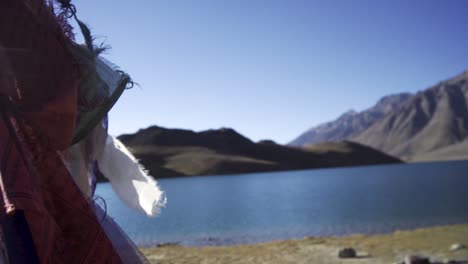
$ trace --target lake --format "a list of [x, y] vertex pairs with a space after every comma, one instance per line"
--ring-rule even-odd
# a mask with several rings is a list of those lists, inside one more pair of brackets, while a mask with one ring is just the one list
[[227, 245], [243, 243], [253, 243], [280, 239], [301, 238], [305, 236], [340, 236], [355, 233], [384, 233], [405, 229], [455, 223], [468, 223], [468, 161], [446, 162], [375, 166], [347, 168], [310, 170], [252, 174], [165, 179], [158, 180], [161, 187], [165, 190], [168, 201], [160, 216], [151, 218], [127, 208], [116, 196], [108, 183], [98, 184], [97, 194], [106, 200], [107, 211], [137, 245], [146, 246], [167, 242], [175, 242], [187, 245]]

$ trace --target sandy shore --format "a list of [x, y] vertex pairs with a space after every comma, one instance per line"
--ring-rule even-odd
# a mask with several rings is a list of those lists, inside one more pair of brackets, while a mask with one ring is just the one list
[[[276, 241], [252, 245], [197, 247], [187, 247], [174, 245], [146, 248], [141, 248], [142, 251], [152, 263], [246, 263], [322, 263], [326, 264], [345, 263], [371, 263], [375, 264], [384, 263], [394, 263], [402, 259], [409, 254], [418, 254], [430, 257], [432, 261], [441, 261], [450, 259], [468, 261], [468, 249], [451, 252], [448, 247], [455, 243], [461, 243], [468, 246], [468, 224], [465, 225], [455, 225], [396, 232], [391, 234], [369, 236], [365, 235], [354, 235], [346, 237], [308, 238], [294, 240]], [[344, 247], [354, 247], [358, 252], [358, 259], [337, 259], [337, 251]]]

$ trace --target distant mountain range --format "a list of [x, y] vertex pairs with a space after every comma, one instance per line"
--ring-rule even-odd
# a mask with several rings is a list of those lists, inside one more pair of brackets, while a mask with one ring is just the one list
[[351, 110], [343, 114], [335, 120], [330, 122], [325, 123], [310, 129], [288, 144], [291, 146], [299, 146], [299, 147], [322, 142], [332, 142], [341, 141], [357, 135], [367, 129], [378, 120], [383, 117], [408, 99], [413, 95], [406, 93], [393, 95], [387, 96], [380, 99], [378, 103], [372, 107], [364, 111], [358, 113], [353, 110]]
[[134, 154], [146, 169], [156, 178], [182, 176], [231, 174], [273, 171], [305, 169], [393, 163], [400, 163], [400, 160], [366, 146], [351, 142], [326, 143], [300, 148], [279, 145], [270, 140], [265, 140], [255, 143], [231, 129], [210, 130], [197, 133], [189, 130], [175, 129], [168, 129], [156, 126], [141, 130], [134, 134], [123, 135], [119, 138]]
[[406, 93], [387, 96], [383, 98], [374, 106], [364, 111], [357, 113], [353, 111], [344, 114], [335, 120], [310, 129], [291, 142], [290, 146], [304, 146], [321, 142], [348, 140], [366, 145], [408, 161], [463, 159], [468, 159], [468, 71], [453, 78], [441, 82], [423, 91], [413, 94]]
[[180, 129], [170, 129], [154, 126], [141, 130], [134, 134], [123, 135], [118, 138], [127, 145], [150, 173], [157, 178], [183, 176], [230, 174], [350, 166], [395, 163], [406, 161], [426, 161], [468, 158], [468, 70], [455, 77], [441, 82], [415, 94], [404, 93], [385, 96], [369, 109], [360, 112], [348, 111], [335, 120], [310, 129], [284, 147], [270, 140], [255, 142], [228, 128], [198, 132]]

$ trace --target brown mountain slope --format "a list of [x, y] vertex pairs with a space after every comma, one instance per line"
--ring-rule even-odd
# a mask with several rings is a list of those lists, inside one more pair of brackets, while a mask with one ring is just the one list
[[454, 144], [428, 152], [419, 154], [412, 157], [407, 160], [411, 162], [426, 161], [435, 161], [458, 160], [468, 160], [468, 139], [466, 139], [459, 143]]
[[361, 112], [349, 111], [343, 114], [335, 120], [319, 125], [308, 130], [292, 141], [287, 145], [294, 146], [304, 146], [321, 142], [340, 141], [345, 140], [359, 134], [368, 128], [377, 121], [396, 108], [410, 98], [412, 95], [408, 93], [403, 93], [399, 94], [389, 95], [382, 98], [372, 107]]
[[303, 149], [278, 145], [271, 141], [263, 141], [255, 143], [230, 129], [211, 130], [197, 133], [189, 130], [169, 129], [154, 126], [130, 135], [123, 135], [119, 137], [122, 142], [127, 145], [150, 173], [155, 178], [181, 176], [223, 174], [228, 174], [288, 170], [332, 167], [395, 163], [402, 161], [365, 146], [350, 142], [330, 143], [313, 146]]
[[[358, 135], [351, 138], [351, 140], [364, 144], [401, 158], [408, 160], [419, 160], [418, 156], [422, 156], [430, 152], [437, 154], [436, 150], [460, 143], [468, 137], [468, 109], [467, 105], [468, 95], [468, 70], [456, 77], [442, 82], [424, 91], [418, 93], [413, 97], [402, 105], [379, 120], [363, 132]], [[438, 159], [435, 155], [431, 157]]]

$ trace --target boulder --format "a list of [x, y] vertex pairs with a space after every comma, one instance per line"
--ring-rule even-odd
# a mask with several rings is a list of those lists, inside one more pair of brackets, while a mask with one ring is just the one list
[[466, 247], [465, 245], [457, 243], [453, 244], [450, 247], [450, 251], [457, 251], [463, 249], [467, 248]]
[[339, 249], [338, 256], [340, 258], [353, 258], [357, 257], [357, 254], [355, 249], [353, 248], [345, 248], [340, 250]]
[[163, 243], [160, 243], [155, 246], [157, 247], [168, 247], [177, 246], [181, 245], [177, 242], [167, 242]]
[[418, 256], [406, 256], [404, 260], [404, 264], [431, 264], [429, 258]]

